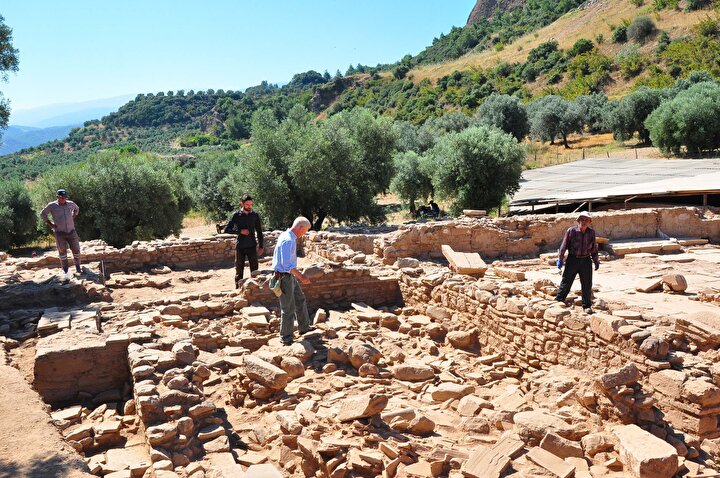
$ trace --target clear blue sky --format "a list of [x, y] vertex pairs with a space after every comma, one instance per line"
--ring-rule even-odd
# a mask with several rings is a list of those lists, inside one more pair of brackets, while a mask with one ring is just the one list
[[350, 63], [371, 65], [396, 61], [408, 53], [416, 54], [441, 33], [446, 33], [453, 25], [463, 26], [476, 0], [212, 0], [203, 2], [180, 0], [92, 0], [2, 0], [0, 13], [13, 31], [13, 44], [20, 52], [20, 72], [10, 75], [8, 83], [0, 83], [0, 89], [10, 101], [12, 109], [24, 109], [58, 103], [77, 102], [122, 95], [184, 89], [243, 89], [265, 80], [275, 83], [285, 83], [296, 73], [313, 69], [322, 73], [326, 69], [333, 75], [338, 68], [344, 73]]

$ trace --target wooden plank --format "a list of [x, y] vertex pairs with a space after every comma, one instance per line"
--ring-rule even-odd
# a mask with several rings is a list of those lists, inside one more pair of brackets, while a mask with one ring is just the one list
[[467, 477], [474, 478], [498, 478], [510, 467], [511, 461], [509, 456], [499, 453], [496, 450], [480, 445], [471, 452], [470, 456], [461, 469], [462, 474]]
[[533, 447], [526, 455], [527, 458], [538, 465], [546, 469], [560, 478], [569, 478], [573, 476], [575, 471], [575, 467], [557, 456], [539, 447]]

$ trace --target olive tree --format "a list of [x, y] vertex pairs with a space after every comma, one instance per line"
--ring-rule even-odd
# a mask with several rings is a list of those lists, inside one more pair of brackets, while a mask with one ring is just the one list
[[422, 167], [431, 177], [434, 190], [438, 198], [452, 200], [451, 211], [458, 214], [463, 209], [487, 209], [500, 206], [505, 196], [518, 190], [525, 155], [523, 149], [512, 135], [490, 126], [475, 126], [458, 133], [452, 133], [442, 137], [423, 162]]
[[523, 139], [529, 132], [528, 116], [525, 107], [520, 103], [518, 98], [514, 96], [506, 95], [493, 94], [480, 106], [476, 114], [478, 121], [482, 124], [496, 127], [512, 135], [519, 141]]
[[605, 122], [617, 140], [622, 141], [630, 139], [637, 132], [641, 142], [648, 144], [650, 141], [650, 134], [645, 125], [645, 121], [652, 111], [660, 105], [662, 94], [660, 90], [651, 89], [646, 87], [642, 87], [626, 96], [617, 103], [614, 108], [609, 109]]
[[5, 250], [11, 247], [22, 245], [36, 237], [38, 220], [29, 194], [21, 181], [0, 181], [0, 250]]
[[581, 131], [582, 125], [582, 119], [580, 111], [578, 107], [575, 103], [554, 95], [549, 95], [532, 102], [528, 107], [528, 114], [530, 126], [530, 135], [535, 138], [541, 141], [548, 141], [553, 145], [556, 138], [561, 138], [565, 147], [569, 147], [567, 140], [567, 136], [572, 133]]
[[181, 232], [183, 215], [190, 209], [191, 202], [179, 167], [171, 161], [147, 154], [127, 155], [113, 150], [90, 157], [86, 162], [52, 171], [42, 177], [37, 189], [38, 202], [46, 202], [55, 196], [55, 190], [65, 188], [81, 209], [75, 223], [80, 236], [85, 240], [99, 238], [116, 247], [124, 246], [135, 240], [147, 240], [164, 237]]
[[648, 131], [653, 144], [666, 153], [680, 154], [683, 149], [689, 153], [715, 150], [720, 148], [720, 85], [714, 82], [696, 83], [686, 90], [682, 91], [673, 99], [662, 104], [647, 117], [644, 124]]
[[394, 156], [395, 168], [396, 172], [390, 184], [390, 189], [401, 199], [407, 202], [410, 211], [415, 213], [415, 200], [425, 200], [433, 192], [431, 179], [421, 167], [421, 157], [416, 153], [412, 151], [398, 153]]

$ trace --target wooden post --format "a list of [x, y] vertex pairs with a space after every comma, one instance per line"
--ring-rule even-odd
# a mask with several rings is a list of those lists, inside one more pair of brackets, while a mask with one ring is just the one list
[[585, 157], [585, 149], [583, 146], [582, 151], [582, 158], [584, 161]]
[[607, 158], [609, 159], [609, 151], [606, 151]]
[[635, 159], [638, 159], [637, 146], [634, 148], [635, 154]]

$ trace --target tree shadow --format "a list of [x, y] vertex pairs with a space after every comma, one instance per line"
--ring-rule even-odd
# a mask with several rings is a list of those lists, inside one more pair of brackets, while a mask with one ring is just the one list
[[69, 476], [74, 471], [79, 472], [83, 471], [88, 472], [87, 468], [80, 459], [68, 458], [64, 458], [58, 455], [54, 455], [46, 458], [36, 458], [24, 465], [10, 461], [0, 459], [0, 478], [15, 478], [19, 477], [30, 478], [61, 478]]

